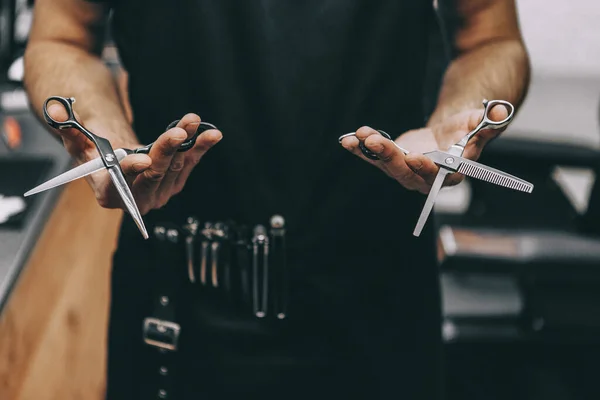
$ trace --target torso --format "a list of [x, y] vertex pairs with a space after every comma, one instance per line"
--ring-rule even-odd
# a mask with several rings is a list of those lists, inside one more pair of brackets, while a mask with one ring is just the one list
[[[187, 215], [196, 215], [201, 221], [232, 220], [249, 224], [267, 223], [270, 216], [277, 213], [286, 217], [287, 234], [286, 243], [293, 256], [290, 260], [305, 280], [292, 302], [302, 309], [309, 299], [332, 325], [339, 319], [340, 340], [356, 341], [352, 351], [367, 361], [360, 367], [375, 377], [377, 389], [414, 398], [435, 398], [439, 368], [439, 295], [433, 231], [430, 223], [419, 239], [411, 235], [425, 196], [408, 191], [374, 167], [341, 148], [337, 138], [366, 124], [396, 135], [424, 125], [422, 99], [427, 62], [427, 40], [430, 27], [431, 0], [159, 0], [115, 0], [114, 36], [130, 80], [130, 96], [136, 132], [143, 144], [153, 141], [171, 121], [193, 111], [218, 127], [225, 136], [195, 168], [183, 192], [170, 201], [164, 209], [145, 216], [146, 223], [166, 218], [183, 222]], [[144, 312], [131, 300], [146, 295], [147, 284], [140, 281], [148, 272], [146, 262], [136, 262], [143, 242], [136, 227], [126, 219], [113, 276], [113, 312], [123, 314], [122, 322], [113, 314], [111, 327], [118, 341], [123, 327], [134, 316], [133, 330]], [[303, 269], [312, 267], [322, 270], [337, 268], [343, 275], [307, 279]], [[118, 360], [111, 363], [113, 381], [128, 371]], [[127, 342], [111, 344], [113, 354], [132, 346]], [[215, 344], [213, 350], [221, 355], [222, 348]], [[308, 327], [321, 325], [309, 321]]]
[[130, 75], [130, 95], [137, 133], [142, 142], [151, 142], [173, 120], [191, 111], [215, 125], [224, 133], [224, 139], [209, 152], [194, 171], [183, 192], [161, 212], [182, 219], [191, 213], [203, 220], [232, 219], [250, 224], [266, 223], [271, 215], [278, 213], [286, 217], [290, 244], [299, 248], [326, 248], [329, 243], [363, 242], [370, 237], [398, 245], [408, 240], [413, 249], [417, 243], [432, 247], [431, 229], [415, 242], [411, 234], [424, 198], [419, 194], [407, 191], [380, 171], [344, 150], [336, 140], [340, 135], [368, 125], [397, 135], [407, 130], [423, 126], [422, 94], [427, 60], [427, 37], [430, 27], [431, 1], [315, 0], [299, 2], [276, 0], [164, 0], [160, 1], [118, 0], [114, 15], [115, 36], [124, 64]]

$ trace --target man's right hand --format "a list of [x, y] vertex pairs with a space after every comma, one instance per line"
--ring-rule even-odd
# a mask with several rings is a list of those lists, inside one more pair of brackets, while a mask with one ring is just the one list
[[[175, 127], [165, 132], [155, 141], [149, 154], [132, 154], [124, 158], [120, 164], [139, 209], [140, 213], [144, 215], [153, 209], [161, 208], [175, 195], [183, 189], [187, 179], [204, 154], [222, 138], [222, 133], [217, 130], [208, 130], [199, 135], [193, 148], [186, 152], [177, 152], [178, 147], [189, 137], [193, 136], [201, 120], [197, 114], [186, 114]], [[79, 164], [86, 162], [99, 156], [94, 144], [76, 129], [55, 130], [61, 137], [64, 145], [70, 155], [76, 159]], [[103, 170], [86, 177], [100, 205], [105, 208], [120, 208], [126, 210], [107, 172]], [[59, 105], [51, 105], [48, 109], [50, 116], [59, 122], [67, 119], [66, 109]], [[112, 143], [114, 149], [121, 148], [134, 149], [142, 146], [138, 143]], [[102, 126], [91, 123], [85, 127], [103, 137]]]

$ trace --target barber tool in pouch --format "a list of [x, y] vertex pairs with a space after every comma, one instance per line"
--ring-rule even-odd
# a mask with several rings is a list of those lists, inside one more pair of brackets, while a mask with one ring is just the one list
[[189, 280], [193, 287], [204, 300], [210, 302], [221, 313], [231, 314], [246, 318], [283, 320], [287, 316], [287, 294], [288, 288], [285, 251], [285, 233], [283, 217], [276, 215], [271, 218], [268, 226], [258, 224], [252, 227], [238, 224], [232, 221], [222, 222], [204, 222], [200, 228], [200, 222], [193, 218], [188, 219], [186, 227], [188, 234], [186, 238], [186, 261]]
[[[157, 278], [157, 299], [159, 306], [166, 285], [170, 282], [181, 282], [180, 291], [175, 291], [179, 299], [177, 313], [191, 324], [198, 324], [205, 335], [222, 335], [229, 331], [234, 336], [239, 333], [263, 336], [274, 327], [280, 326], [288, 316], [289, 275], [287, 269], [285, 239], [285, 219], [275, 214], [266, 225], [259, 224], [252, 226], [240, 224], [233, 221], [201, 221], [191, 216], [181, 225], [158, 224], [154, 229], [155, 235], [150, 239], [156, 241], [155, 249], [159, 254], [162, 247], [178, 252], [179, 256], [155, 257], [158, 264], [169, 264], [168, 268], [158, 267], [165, 275], [164, 280]], [[163, 333], [173, 336], [181, 326], [164, 325]], [[164, 317], [169, 321], [175, 318], [175, 314]], [[176, 266], [172, 260], [180, 260]]]

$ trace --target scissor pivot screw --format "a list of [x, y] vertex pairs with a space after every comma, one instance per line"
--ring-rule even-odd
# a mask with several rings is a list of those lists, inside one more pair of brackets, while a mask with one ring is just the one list
[[168, 305], [169, 301], [169, 298], [166, 296], [162, 296], [160, 300], [161, 305], [165, 306]]
[[455, 160], [453, 159], [455, 158], [449, 157], [445, 159], [445, 163], [448, 164], [453, 164]]
[[114, 160], [114, 156], [111, 154], [107, 154], [106, 156], [106, 160], [110, 162], [112, 162]]

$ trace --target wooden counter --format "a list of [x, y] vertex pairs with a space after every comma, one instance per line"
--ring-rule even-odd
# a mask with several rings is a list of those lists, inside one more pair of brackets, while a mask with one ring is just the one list
[[120, 210], [109, 210], [99, 207], [85, 180], [78, 180], [66, 186], [0, 317], [0, 400], [44, 400], [48, 399], [75, 400], [103, 400], [105, 386], [106, 330], [109, 300], [109, 282], [111, 259], [116, 243], [116, 237], [122, 214]]

